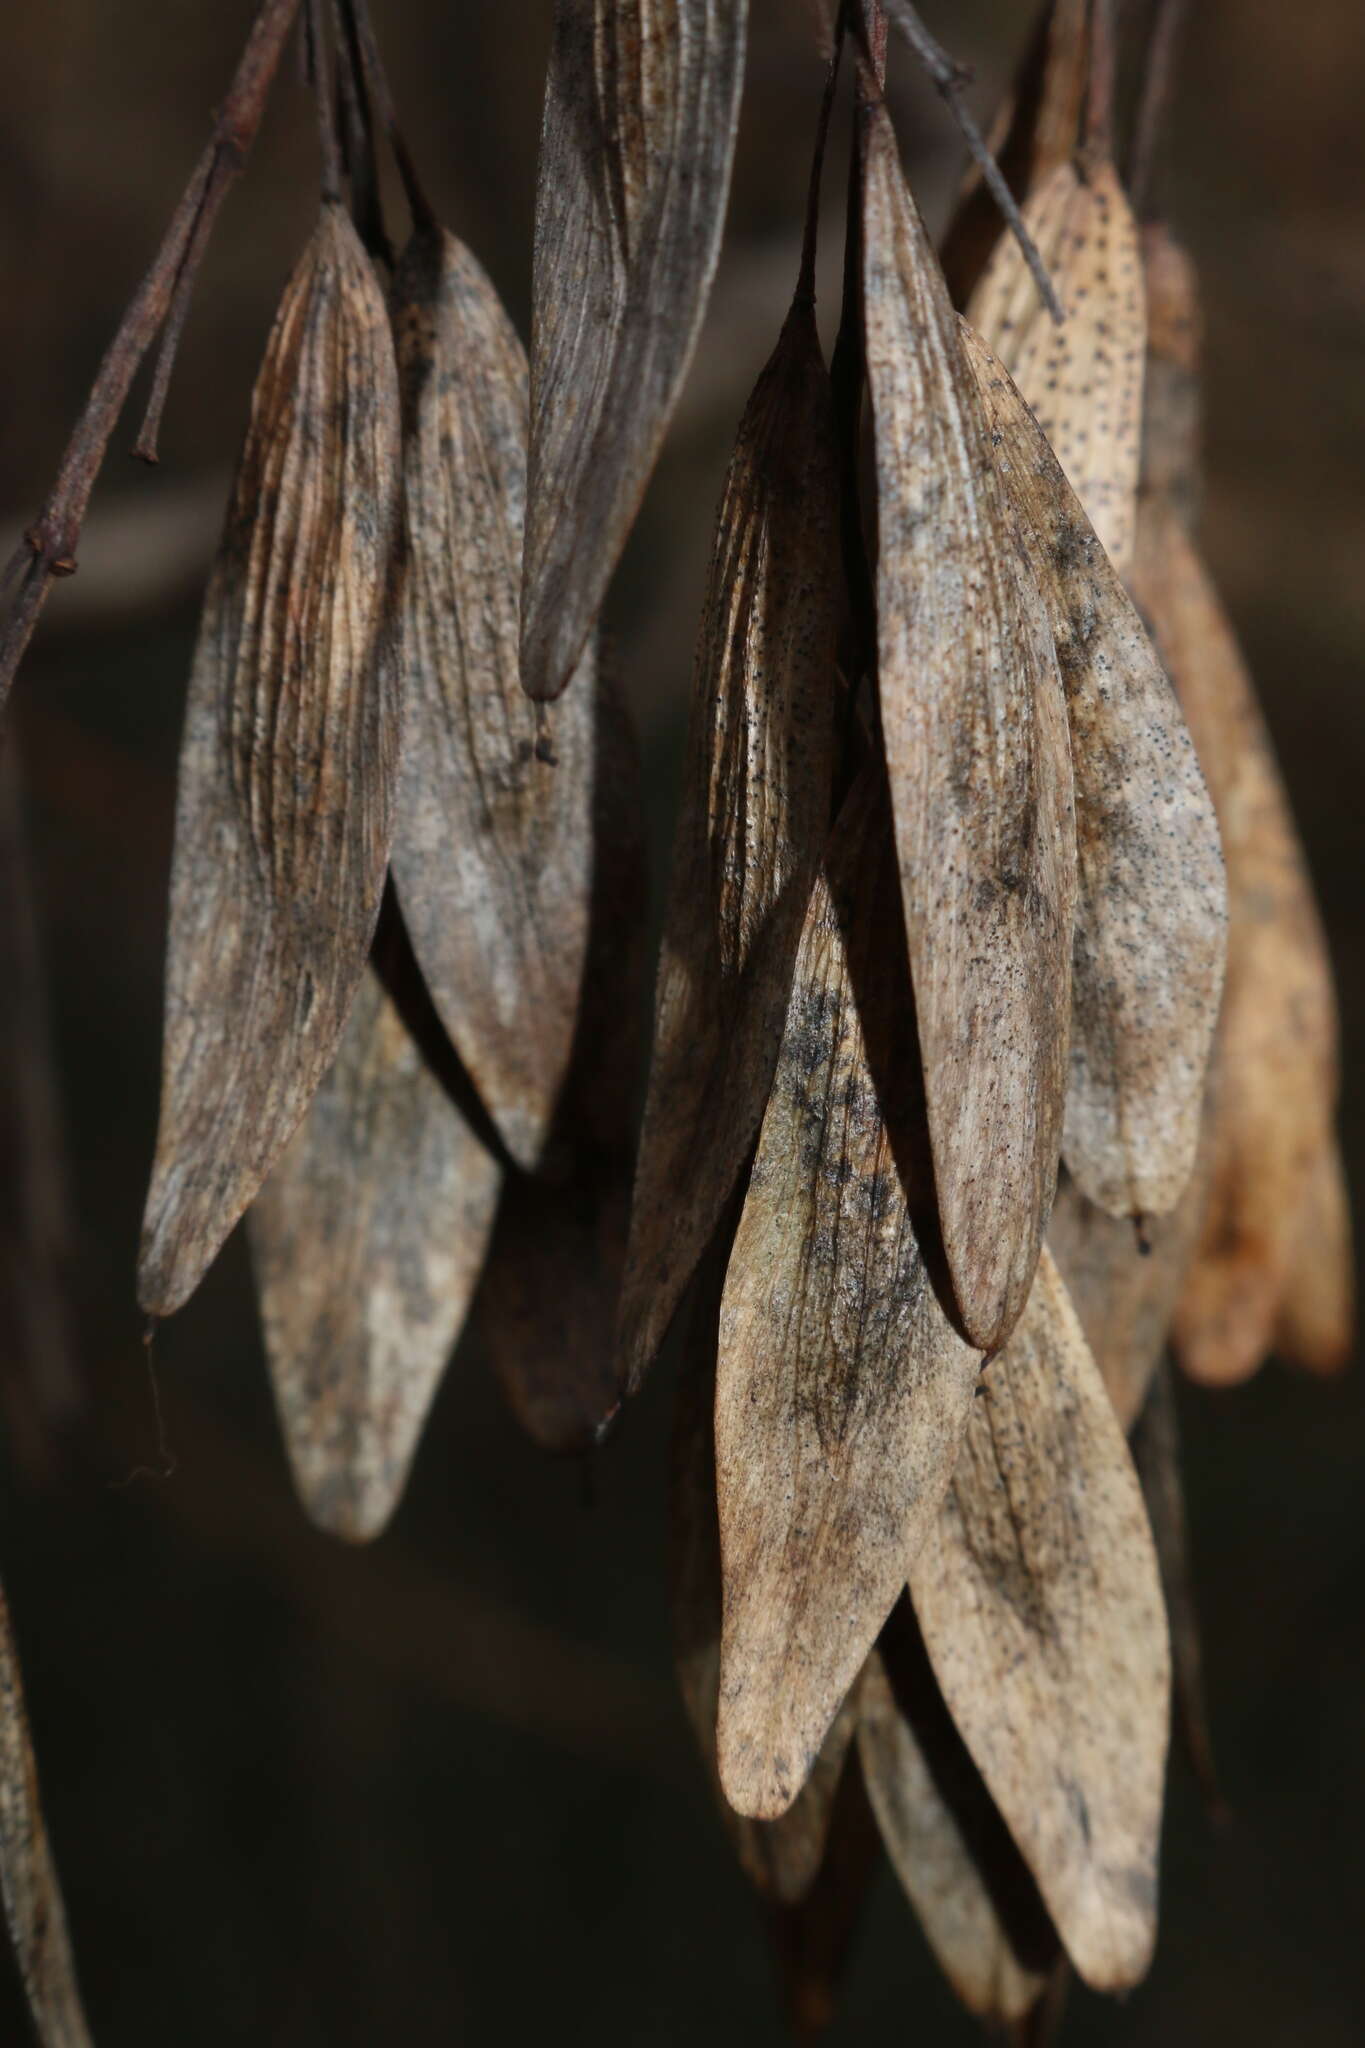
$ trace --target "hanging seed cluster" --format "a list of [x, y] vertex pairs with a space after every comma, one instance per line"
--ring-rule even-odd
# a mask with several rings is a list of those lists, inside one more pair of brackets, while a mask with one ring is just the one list
[[[706, 578], [639, 1151], [630, 1104], [643, 885], [634, 746], [598, 640], [599, 611], [686, 373], [719, 249], [745, 53], [745, 0], [558, 0], [542, 131], [530, 363], [477, 258], [433, 217], [401, 143], [363, 5], [352, 0], [333, 51], [321, 6], [308, 10], [323, 137], [323, 205], [268, 338], [189, 680], [171, 883], [161, 1108], [138, 1280], [150, 1316], [181, 1307], [245, 1215], [276, 1402], [301, 1498], [319, 1524], [353, 1540], [376, 1535], [396, 1507], [445, 1364], [474, 1305], [512, 1407], [545, 1446], [586, 1447], [644, 1379], [675, 1322], [684, 1358], [672, 1467], [671, 1595], [681, 1689], [742, 1864], [769, 1900], [794, 2013], [824, 2018], [864, 1888], [884, 1848], [952, 1986], [983, 2020], [1044, 2027], [1068, 1966], [1101, 1991], [1131, 1987], [1151, 1961], [1172, 1672], [1195, 1748], [1207, 1753], [1165, 1350], [1204, 1382], [1241, 1379], [1272, 1349], [1326, 1371], [1348, 1352], [1353, 1308], [1331, 977], [1304, 861], [1250, 681], [1197, 549], [1198, 300], [1192, 268], [1164, 227], [1139, 228], [1113, 145], [1113, 46], [1105, 7], [1049, 6], [1001, 152], [1019, 210], [1010, 235], [969, 185], [939, 260], [907, 181], [883, 86], [887, 21], [874, 3], [837, 9], [800, 266], [789, 311], [737, 430]], [[0, 1885], [42, 2040], [85, 2041], [3, 1608], [0, 1616]], [[813, 299], [823, 154], [842, 62], [855, 119], [840, 339], [827, 369]], [[377, 204], [378, 126], [393, 138], [414, 228], [394, 261]], [[234, 94], [269, 72], [294, 8], [266, 2]], [[346, 151], [333, 131], [329, 82], [340, 64]], [[886, 10], [925, 49], [912, 7]]]

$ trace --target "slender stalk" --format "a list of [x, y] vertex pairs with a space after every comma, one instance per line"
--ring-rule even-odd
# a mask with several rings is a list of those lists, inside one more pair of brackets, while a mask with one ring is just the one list
[[169, 317], [170, 357], [158, 370], [149, 420], [139, 438], [139, 449], [154, 448], [157, 420], [174, 356], [174, 341], [183, 325], [194, 275], [210, 226], [227, 188], [240, 173], [257, 130], [299, 0], [263, 0], [242, 57], [207, 144], [166, 229], [160, 248], [132, 299], [100, 365], [88, 399], [65, 452], [53, 490], [0, 582], [11, 598], [0, 626], [0, 707], [4, 702], [54, 578], [74, 573], [80, 531], [96, 479], [137, 370]]
[[338, 50], [337, 70], [342, 122], [343, 157], [351, 189], [353, 211], [361, 237], [369, 253], [392, 268], [393, 253], [384, 218], [371, 103], [353, 7], [348, 0], [332, 0]]
[[1128, 183], [1132, 206], [1140, 214], [1146, 201], [1159, 136], [1169, 105], [1177, 51], [1187, 12], [1186, 0], [1158, 0], [1156, 17], [1150, 34], [1130, 156]]
[[1113, 152], [1113, 120], [1116, 62], [1116, 31], [1113, 0], [1093, 0], [1091, 15], [1089, 64], [1085, 124], [1085, 150], [1096, 158], [1107, 159]]
[[348, 17], [353, 25], [371, 98], [390, 141], [414, 225], [418, 229], [430, 231], [437, 225], [437, 218], [423, 188], [397, 119], [392, 95], [374, 31], [367, 0], [346, 0]]
[[1058, 324], [1064, 319], [1061, 305], [1017, 204], [961, 94], [972, 73], [953, 59], [930, 34], [910, 0], [881, 0], [886, 14], [906, 39], [949, 108], [1008, 227], [1015, 236], [1043, 301]]
[[158, 442], [163, 412], [198, 273], [222, 201], [241, 166], [228, 155], [215, 153], [200, 198], [176, 278], [170, 306], [162, 331], [149, 401], [132, 455], [154, 466], [159, 460]]
[[836, 31], [818, 117], [809, 183], [797, 296], [813, 303], [815, 294], [815, 269], [818, 233], [818, 221], [823, 170], [840, 63], [843, 37], [841, 24]]

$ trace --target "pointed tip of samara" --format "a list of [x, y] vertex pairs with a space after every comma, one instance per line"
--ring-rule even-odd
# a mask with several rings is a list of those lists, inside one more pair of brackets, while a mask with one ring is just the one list
[[377, 1472], [371, 1459], [358, 1458], [341, 1462], [310, 1456], [310, 1446], [289, 1445], [291, 1471], [297, 1496], [309, 1520], [326, 1535], [356, 1546], [371, 1543], [384, 1532], [396, 1511], [407, 1477], [406, 1469], [395, 1475], [387, 1470]]
[[519, 666], [523, 692], [536, 703], [551, 703], [562, 695], [575, 670], [587, 638], [587, 627], [576, 645], [556, 619], [543, 619], [533, 591], [523, 585], [523, 628], [520, 641]]
[[212, 1260], [185, 1256], [184, 1242], [168, 1241], [165, 1229], [144, 1229], [137, 1270], [136, 1288], [138, 1309], [154, 1325], [174, 1314], [187, 1303]]
[[749, 1729], [727, 1710], [722, 1696], [717, 1726], [717, 1760], [720, 1782], [726, 1801], [737, 1814], [756, 1821], [777, 1821], [791, 1808], [809, 1776], [820, 1744], [812, 1749], [798, 1739], [796, 1731], [785, 1725]]

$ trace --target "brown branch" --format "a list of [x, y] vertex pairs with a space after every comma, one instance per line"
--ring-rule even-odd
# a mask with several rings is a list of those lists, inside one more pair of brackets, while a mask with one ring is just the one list
[[305, 22], [308, 56], [308, 71], [315, 102], [322, 167], [322, 196], [325, 203], [343, 204], [344, 199], [342, 156], [336, 102], [334, 96], [336, 77], [327, 38], [323, 0], [307, 0]]
[[[167, 382], [175, 351], [170, 332], [179, 335], [203, 242], [226, 189], [239, 173], [258, 128], [283, 45], [300, 0], [264, 0], [208, 143], [173, 214], [153, 263], [141, 282], [102, 361], [84, 409], [65, 452], [53, 490], [4, 575], [4, 587], [15, 591], [0, 628], [0, 707], [4, 702], [54, 577], [74, 573], [80, 531], [93, 487], [136, 372], [169, 315], [170, 361], [158, 365], [157, 385]], [[154, 447], [159, 406], [154, 385], [150, 444], [145, 424], [138, 448]]]
[[949, 108], [1006, 223], [1018, 243], [1039, 292], [1054, 320], [1061, 324], [1063, 312], [1042, 260], [1023, 220], [1018, 205], [962, 95], [972, 73], [951, 57], [933, 38], [910, 0], [881, 0], [886, 14], [906, 39]]
[[1132, 206], [1140, 214], [1146, 198], [1160, 131], [1169, 106], [1178, 43], [1187, 11], [1186, 0], [1158, 0], [1156, 17], [1150, 34], [1130, 156], [1128, 184]]

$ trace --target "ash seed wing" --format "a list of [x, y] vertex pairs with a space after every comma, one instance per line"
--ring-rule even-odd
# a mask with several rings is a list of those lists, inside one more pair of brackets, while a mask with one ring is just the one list
[[1049, 1223], [1047, 1241], [1123, 1430], [1128, 1433], [1141, 1412], [1168, 1341], [1173, 1316], [1198, 1237], [1208, 1185], [1209, 1146], [1202, 1142], [1193, 1174], [1175, 1209], [1166, 1215], [1143, 1218], [1140, 1231], [1131, 1217], [1116, 1218], [1089, 1200], [1064, 1170]]
[[247, 1220], [269, 1364], [296, 1486], [313, 1520], [337, 1535], [360, 1541], [379, 1534], [401, 1497], [424, 1421], [473, 1297], [493, 1223], [503, 1173], [427, 1066], [398, 1011], [371, 969], [352, 1007], [336, 1060], [314, 1096], [308, 1114], [253, 1205]]
[[904, 1133], [922, 1104], [879, 1096], [869, 1059], [906, 1094], [918, 1087], [911, 1004], [896, 964], [898, 887], [885, 800], [864, 782], [847, 802], [807, 911], [773, 1086], [727, 1272], [720, 1321], [715, 1420], [718, 1501], [724, 1588], [718, 1729], [719, 1768], [725, 1795], [741, 1814], [772, 1820], [794, 1802], [902, 1584], [912, 1555], [938, 1508], [966, 1425], [979, 1361], [942, 1309], [926, 1268], [909, 1209], [930, 1199], [926, 1186], [907, 1189], [888, 1128]]
[[1170, 1652], [1157, 1563], [1138, 1480], [1121, 1430], [1051, 1256], [1044, 1252], [1028, 1307], [1009, 1345], [988, 1368], [945, 1503], [909, 1571], [910, 1594], [936, 1678], [955, 1722], [1038, 1887], [1073, 1963], [1093, 1989], [1120, 1990], [1139, 1980], [1149, 1963], [1155, 1931], [1158, 1841], [1169, 1721]]
[[580, 657], [650, 474], [695, 344], [719, 250], [738, 115], [748, 5], [743, 0], [556, 0], [539, 169], [533, 281], [531, 434], [520, 668], [525, 689], [538, 699], [558, 697]]
[[625, 704], [606, 661], [596, 667], [592, 768], [593, 856], [590, 933], [574, 1052], [551, 1129], [543, 1173], [508, 1175], [480, 1301], [479, 1326], [498, 1377], [516, 1417], [536, 1442], [555, 1453], [588, 1451], [619, 1404], [614, 1337], [629, 1218], [647, 887], [638, 748]]
[[1250, 678], [1220, 602], [1180, 516], [1155, 496], [1141, 507], [1133, 587], [1180, 700], [1218, 812], [1228, 873], [1229, 933], [1226, 986], [1218, 1036], [1219, 1086], [1213, 1114], [1210, 1190], [1197, 1249], [1177, 1310], [1173, 1334], [1180, 1363], [1192, 1377], [1213, 1384], [1232, 1383], [1254, 1372], [1270, 1348], [1315, 1158], [1330, 1134], [1338, 1074], [1337, 1023], [1331, 968], [1303, 852]]
[[399, 267], [393, 294], [405, 431], [404, 455], [409, 553], [406, 605], [406, 722], [392, 867], [414, 951], [443, 1022], [513, 1158], [530, 1171], [541, 1152], [571, 1055], [587, 939], [592, 866], [592, 656], [584, 654], [553, 718], [553, 764], [538, 754], [536, 711], [520, 687], [518, 648], [528, 409], [525, 355], [488, 279], [466, 247], [440, 230], [416, 234]]
[[881, 705], [943, 1237], [962, 1320], [972, 1341], [988, 1351], [1003, 1342], [1026, 1301], [1055, 1184], [1065, 1092], [1075, 875], [1071, 766], [1064, 705], [1042, 602], [1017, 549], [1012, 512], [994, 464], [988, 425], [934, 254], [903, 178], [888, 114], [879, 105], [865, 113], [865, 331], [875, 430], [880, 550], [877, 592]]
[[1303, 1200], [1278, 1310], [1274, 1336], [1275, 1351], [1288, 1361], [1314, 1373], [1330, 1374], [1343, 1370], [1350, 1360], [1354, 1343], [1355, 1297], [1350, 1201], [1340, 1145], [1334, 1135], [1327, 1136], [1315, 1156]]
[[[858, 1748], [867, 1792], [889, 1857], [939, 1965], [970, 2012], [1002, 2028], [1018, 2022], [1034, 2010], [1046, 1990], [1048, 1970], [1056, 1958], [1056, 1943], [1034, 1894], [1027, 1902], [1029, 1942], [1013, 1937], [979, 1859], [986, 1843], [1015, 1865], [1019, 1857], [968, 1760], [964, 1772], [952, 1750], [961, 1746], [940, 1699], [934, 1719], [949, 1723], [932, 1752], [925, 1744], [932, 1731], [912, 1719], [895, 1691], [880, 1652], [871, 1653], [858, 1687]], [[1025, 1871], [1026, 1884], [1013, 1889], [1033, 1892]]]
[[683, 795], [656, 994], [652, 1063], [639, 1152], [619, 1341], [622, 1377], [632, 1390], [640, 1384], [748, 1157], [767, 1100], [810, 883], [827, 834], [832, 774], [839, 583], [836, 465], [831, 393], [811, 307], [797, 303], [743, 415], [720, 509], [695, 665]]
[[1222, 990], [1226, 937], [1226, 885], [1216, 817], [1180, 706], [1125, 589], [1022, 394], [966, 323], [961, 334], [992, 426], [1000, 469], [1021, 513], [1024, 535], [1047, 610], [1067, 701], [1075, 793], [1079, 885], [1072, 970], [1072, 1034], [1063, 1154], [1083, 1193], [1112, 1214], [1161, 1214], [1173, 1209], [1193, 1168], [1208, 1059]]
[[289, 1140], [334, 1055], [367, 958], [388, 859], [400, 738], [401, 676], [394, 639], [401, 489], [397, 379], [385, 300], [347, 214], [328, 204], [283, 298], [259, 376], [223, 539], [208, 589], [192, 671], [180, 761], [170, 907], [160, 1125], [143, 1230], [138, 1297], [148, 1313], [165, 1316], [184, 1303]]
[[24, 1705], [21, 1676], [7, 1606], [0, 1591], [0, 1885], [8, 1927], [38, 2040], [44, 2048], [91, 2048], [77, 1984], [64, 1905], [41, 1810], [36, 1764]]
[[1018, 384], [1115, 567], [1125, 575], [1132, 559], [1141, 445], [1143, 380], [1146, 328], [1141, 252], [1137, 226], [1112, 163], [1094, 160], [1055, 168], [1030, 197], [1022, 213], [1067, 316], [1060, 326], [1052, 320], [1013, 238], [1003, 235], [968, 307], [970, 321]]
[[687, 1355], [675, 1413], [670, 1494], [670, 1600], [675, 1657], [680, 1687], [725, 1824], [744, 1872], [759, 1891], [783, 1906], [797, 1906], [812, 1889], [823, 1861], [857, 1716], [852, 1693], [831, 1727], [809, 1779], [788, 1811], [774, 1821], [751, 1820], [736, 1813], [725, 1798], [718, 1777], [716, 1743], [722, 1597], [714, 1447], [714, 1392], [718, 1318], [725, 1267], [724, 1241], [707, 1255], [688, 1320]]

